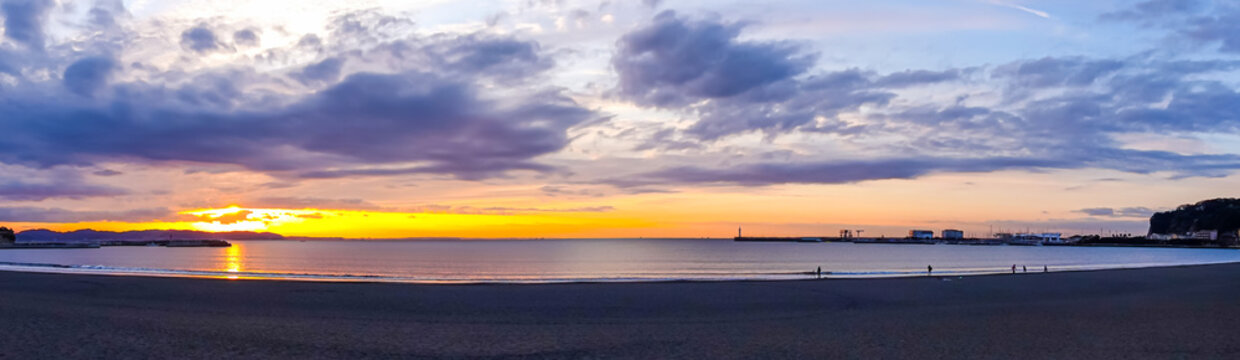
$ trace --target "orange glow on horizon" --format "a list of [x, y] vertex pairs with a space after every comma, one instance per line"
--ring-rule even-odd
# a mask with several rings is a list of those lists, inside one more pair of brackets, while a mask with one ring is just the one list
[[[93, 222], [45, 224], [33, 223], [17, 224], [19, 229], [45, 228], [57, 231], [88, 229], [104, 231], [121, 231], [159, 229], [166, 230], [194, 230], [210, 232], [247, 231], [268, 232], [295, 237], [386, 238], [437, 237], [482, 238], [585, 237], [607, 234], [608, 229], [645, 229], [663, 227], [655, 222], [599, 212], [573, 212], [495, 213], [475, 214], [471, 213], [401, 212], [319, 209], [276, 209], [229, 206], [221, 208], [199, 209], [179, 212], [187, 221], [151, 222]], [[626, 236], [620, 232], [613, 236]]]
[[[1098, 182], [1090, 175], [1055, 173], [994, 173], [990, 174], [947, 174], [928, 176], [918, 180], [888, 180], [839, 185], [783, 185], [758, 188], [713, 188], [683, 189], [677, 192], [581, 198], [513, 195], [527, 191], [521, 187], [498, 194], [472, 194], [457, 201], [443, 201], [443, 211], [387, 211], [320, 208], [275, 208], [247, 207], [242, 203], [231, 206], [187, 210], [165, 221], [135, 222], [100, 221], [67, 223], [20, 222], [3, 224], [19, 231], [42, 228], [58, 231], [89, 229], [108, 231], [149, 230], [251, 231], [270, 232], [292, 237], [335, 237], [355, 239], [380, 239], [433, 237], [472, 238], [577, 238], [732, 237], [741, 225], [748, 236], [830, 236], [842, 229], [865, 229], [865, 236], [903, 236], [910, 229], [961, 229], [970, 235], [1015, 228], [1072, 233], [1098, 232], [1097, 228], [1041, 227], [1038, 223], [1077, 219], [1088, 226], [1092, 220], [1079, 212], [1081, 191], [1063, 191], [1063, 179], [1075, 176], [1072, 182], [1089, 184], [1091, 204], [1114, 207], [1135, 205], [1127, 194], [1148, 190], [1143, 182]], [[1180, 198], [1205, 198], [1207, 194], [1194, 193], [1235, 184], [1230, 179], [1193, 179], [1177, 192], [1168, 191], [1161, 203], [1174, 205]], [[378, 205], [395, 208], [419, 202], [400, 202], [393, 196], [393, 202]], [[1147, 220], [1122, 218], [1114, 220], [1140, 223]], [[606, 211], [573, 210], [606, 207]], [[1032, 190], [1012, 192], [1013, 186]]]
[[267, 231], [271, 226], [292, 223], [298, 223], [304, 217], [311, 217], [318, 216], [318, 211], [310, 210], [269, 209], [245, 208], [234, 205], [224, 208], [195, 210], [182, 212], [179, 214], [197, 217], [204, 220], [191, 223], [193, 228], [200, 231], [217, 232], [242, 231]]

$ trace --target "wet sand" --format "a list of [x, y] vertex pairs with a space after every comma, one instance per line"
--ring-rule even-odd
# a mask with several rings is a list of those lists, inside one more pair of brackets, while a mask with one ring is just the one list
[[1165, 268], [966, 277], [762, 282], [557, 284], [539, 285], [427, 285], [364, 283], [327, 283], [74, 275], [0, 272], [0, 358], [637, 358], [1051, 358], [1240, 358], [1240, 264]]

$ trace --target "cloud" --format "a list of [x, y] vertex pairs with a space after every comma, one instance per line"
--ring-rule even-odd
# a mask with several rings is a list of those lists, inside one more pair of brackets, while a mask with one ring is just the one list
[[[1115, 59], [1075, 57], [1043, 57], [990, 67], [933, 70], [915, 69], [886, 74], [858, 69], [813, 72], [798, 62], [816, 57], [784, 42], [739, 41], [744, 26], [711, 20], [686, 19], [665, 11], [648, 24], [622, 37], [611, 63], [622, 78], [617, 95], [646, 107], [671, 107], [695, 120], [686, 128], [666, 129], [649, 136], [658, 142], [685, 138], [708, 142], [739, 134], [761, 131], [769, 142], [783, 134], [832, 134], [869, 149], [868, 160], [827, 159], [806, 152], [777, 164], [723, 162], [715, 166], [702, 164], [658, 170], [607, 181], [623, 187], [660, 184], [711, 183], [758, 185], [789, 183], [841, 183], [881, 179], [909, 179], [940, 172], [984, 172], [1014, 169], [1062, 169], [1103, 168], [1143, 174], [1170, 172], [1173, 178], [1224, 176], [1240, 168], [1236, 154], [1183, 154], [1125, 149], [1116, 136], [1127, 133], [1239, 131], [1240, 109], [1230, 105], [1240, 101], [1240, 94], [1221, 80], [1201, 75], [1232, 71], [1238, 64], [1223, 60], [1158, 60], [1143, 56]], [[933, 101], [919, 105], [914, 98], [896, 100], [899, 94], [913, 87], [972, 80], [1000, 89], [1000, 101], [974, 101], [966, 94], [957, 96], [954, 104]], [[733, 54], [746, 54], [756, 71], [745, 73], [717, 65]], [[738, 73], [771, 75], [754, 78], [735, 77], [731, 86], [701, 86], [721, 82], [706, 80]], [[636, 150], [673, 150], [647, 143]], [[863, 119], [844, 121], [841, 114]]]
[[619, 40], [612, 64], [620, 75], [619, 94], [641, 104], [663, 107], [683, 106], [698, 99], [728, 97], [796, 76], [806, 71], [814, 61], [815, 56], [800, 54], [800, 48], [789, 43], [746, 41], [737, 40], [744, 24], [729, 24], [703, 20], [698, 21], [681, 18], [674, 11], [666, 11], [657, 15], [650, 24], [625, 35]]
[[2, 0], [0, 4], [0, 15], [3, 15], [5, 36], [29, 47], [35, 49], [43, 49], [44, 45], [45, 29], [48, 14], [55, 4], [50, 0]]
[[1144, 218], [1148, 218], [1158, 211], [1145, 207], [1137, 207], [1115, 208], [1102, 207], [1100, 208], [1089, 208], [1078, 210], [1077, 211], [1091, 216], [1106, 217], [1121, 217]]
[[611, 206], [594, 206], [590, 207], [564, 208], [555, 209], [523, 207], [487, 207], [483, 208], [461, 207], [456, 207], [457, 211], [468, 212], [475, 209], [482, 212], [489, 213], [528, 213], [535, 212], [558, 213], [596, 212], [608, 212], [616, 210]]
[[1150, 0], [1136, 3], [1130, 8], [1119, 11], [1106, 13], [1100, 17], [1105, 20], [1136, 20], [1140, 21], [1144, 20], [1188, 14], [1194, 13], [1204, 8], [1204, 1], [1200, 0]]
[[339, 80], [344, 62], [342, 58], [334, 57], [304, 67], [301, 72], [297, 73], [293, 77], [304, 84], [311, 85], [329, 83], [333, 83]]
[[725, 184], [747, 186], [762, 186], [784, 184], [838, 184], [891, 179], [913, 179], [936, 173], [979, 173], [1009, 170], [1023, 170], [1100, 168], [1145, 174], [1163, 171], [1174, 173], [1177, 177], [1220, 176], [1240, 168], [1240, 155], [1184, 155], [1167, 152], [1114, 149], [1090, 149], [1086, 151], [1057, 153], [1042, 157], [991, 157], [957, 158], [913, 157], [847, 161], [816, 161], [769, 163], [751, 163], [715, 168], [700, 166], [679, 166], [652, 171], [631, 176], [608, 179], [603, 182], [624, 188], [654, 185]]
[[1016, 62], [996, 70], [996, 75], [1010, 78], [1012, 86], [1029, 87], [1084, 86], [1092, 84], [1100, 78], [1122, 68], [1125, 64], [1121, 61], [1108, 59], [1092, 60], [1076, 57], [1065, 58], [1045, 57], [1037, 60]]
[[[314, 89], [270, 90], [295, 86], [277, 76], [238, 66], [205, 69], [182, 76], [185, 81], [167, 82], [143, 80], [109, 81], [120, 69], [103, 57], [89, 57], [67, 67], [63, 82], [66, 94], [94, 95], [90, 99], [45, 91], [38, 79], [24, 79], [22, 84], [41, 91], [3, 92], [0, 104], [0, 133], [23, 135], [0, 137], [0, 162], [40, 168], [62, 165], [87, 166], [106, 161], [157, 163], [179, 161], [233, 165], [278, 176], [317, 178], [357, 175], [447, 174], [466, 179], [484, 179], [515, 170], [547, 172], [554, 168], [534, 162], [534, 158], [559, 151], [570, 141], [566, 131], [575, 125], [601, 117], [555, 89], [529, 80], [552, 66], [536, 43], [492, 35], [440, 35], [397, 40], [362, 53], [353, 48], [330, 53], [291, 76], [315, 85]], [[208, 51], [212, 40], [187, 31], [187, 49]], [[374, 71], [345, 74], [344, 61]]]
[[199, 221], [215, 223], [224, 225], [233, 224], [241, 222], [252, 221], [250, 217], [254, 212], [247, 210], [242, 210], [232, 213], [222, 214], [217, 216], [213, 216], [205, 214], [198, 216]]
[[1030, 169], [1065, 166], [1057, 161], [1013, 158], [943, 159], [930, 159], [910, 158], [906, 159], [884, 159], [864, 161], [833, 161], [790, 163], [758, 163], [714, 169], [695, 166], [676, 167], [654, 171], [629, 178], [614, 179], [608, 182], [618, 186], [627, 187], [660, 184], [706, 184], [713, 183], [749, 186], [760, 186], [795, 183], [836, 184], [885, 179], [910, 179], [938, 172], [984, 172], [1009, 169]]
[[1192, 19], [1188, 28], [1180, 31], [1184, 35], [1203, 43], [1219, 43], [1218, 51], [1229, 53], [1240, 53], [1240, 7], [1232, 6], [1216, 13]]
[[379, 44], [363, 52], [346, 51], [341, 54], [358, 63], [380, 63], [399, 69], [433, 69], [436, 73], [454, 77], [466, 77], [480, 81], [493, 82], [504, 87], [510, 87], [541, 78], [537, 77], [555, 65], [554, 59], [546, 54], [537, 42], [522, 40], [514, 37], [482, 33], [465, 34], [439, 34], [423, 38], [418, 37]]
[[605, 193], [589, 189], [575, 189], [567, 186], [555, 185], [547, 185], [539, 188], [539, 190], [548, 196], [591, 197], [601, 197], [605, 195]]
[[108, 57], [87, 57], [76, 62], [67, 67], [63, 75], [63, 84], [72, 92], [82, 96], [91, 97], [98, 91], [106, 86], [112, 74], [117, 66], [116, 61]]
[[878, 78], [873, 81], [873, 85], [880, 87], [892, 87], [896, 88], [903, 87], [936, 83], [957, 80], [965, 73], [972, 72], [972, 69], [949, 69], [942, 71], [918, 70], [907, 70], [903, 72], [892, 73]]
[[528, 213], [572, 213], [595, 212], [608, 212], [616, 210], [611, 206], [598, 206], [567, 208], [546, 208], [524, 207], [485, 207], [463, 206], [435, 205], [426, 205], [404, 210], [404, 212], [423, 213], [481, 214], [498, 215], [508, 215]]
[[517, 39], [476, 34], [465, 35], [442, 41], [430, 49], [438, 57], [439, 67], [463, 73], [486, 74], [492, 77], [508, 81], [520, 80], [537, 74], [554, 67], [553, 58], [541, 56], [539, 44], [535, 42], [521, 41]]
[[105, 221], [134, 222], [160, 221], [176, 216], [173, 212], [166, 208], [153, 208], [118, 211], [81, 211], [58, 208], [24, 207], [0, 207], [0, 221], [46, 223], [67, 223]]
[[259, 31], [255, 29], [245, 29], [234, 32], [233, 37], [233, 42], [238, 46], [253, 47], [260, 46]]
[[205, 24], [201, 24], [192, 28], [185, 30], [181, 35], [181, 46], [186, 49], [199, 53], [203, 53], [221, 49], [223, 45], [212, 30], [207, 28]]
[[119, 17], [127, 16], [128, 14], [122, 0], [96, 0], [88, 13], [90, 23], [100, 28], [111, 28], [117, 26], [116, 18]]
[[1217, 44], [1217, 50], [1226, 53], [1240, 53], [1240, 6], [1228, 1], [1174, 0], [1150, 0], [1135, 4], [1130, 8], [1101, 15], [1102, 20], [1133, 22], [1145, 26], [1157, 26], [1171, 31], [1174, 37], [1191, 40], [1201, 44]]
[[264, 197], [246, 203], [246, 207], [259, 208], [300, 209], [321, 209], [344, 210], [382, 210], [383, 208], [370, 202], [360, 199], [337, 199], [306, 197]]
[[639, 105], [673, 109], [695, 115], [698, 120], [685, 132], [701, 140], [712, 141], [732, 135], [763, 130], [768, 136], [800, 130], [825, 133], [852, 133], [861, 130], [838, 119], [838, 114], [856, 110], [865, 105], [884, 106], [896, 97], [895, 89], [939, 83], [957, 80], [973, 70], [951, 69], [942, 71], [910, 70], [886, 75], [855, 69], [818, 73], [808, 72], [818, 56], [786, 41], [747, 41], [739, 39], [745, 24], [683, 18], [669, 10], [654, 17], [651, 23], [624, 35], [619, 42], [611, 64], [621, 78], [615, 94]]
[[0, 180], [0, 199], [15, 201], [40, 201], [57, 198], [80, 199], [98, 197], [114, 197], [129, 194], [129, 190], [108, 186], [87, 184], [73, 177], [55, 179], [45, 182], [29, 182], [17, 180]]

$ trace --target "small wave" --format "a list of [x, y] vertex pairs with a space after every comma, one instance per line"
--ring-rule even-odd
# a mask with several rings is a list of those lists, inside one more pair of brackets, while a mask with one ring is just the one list
[[[476, 275], [450, 276], [398, 276], [367, 274], [335, 274], [253, 271], [196, 270], [94, 265], [75, 265], [0, 261], [0, 270], [107, 275], [124, 275], [234, 279], [319, 281], [336, 282], [385, 282], [443, 284], [513, 283], [527, 284], [548, 283], [631, 282], [718, 281], [773, 280], [793, 280], [810, 279], [816, 275], [812, 272], [752, 272], [730, 273], [711, 272], [707, 273], [663, 273], [617, 274], [613, 276], [550, 277], [543, 275], [500, 275], [480, 276]], [[824, 279], [917, 277], [929, 275], [925, 271], [901, 269], [893, 270], [838, 271], [823, 272]], [[1140, 263], [1136, 264], [1090, 265], [1057, 266], [1052, 272], [1139, 268], [1186, 265], [1171, 263]], [[1001, 274], [1010, 272], [1009, 268], [937, 269], [931, 275], [938, 276], [960, 276]]]

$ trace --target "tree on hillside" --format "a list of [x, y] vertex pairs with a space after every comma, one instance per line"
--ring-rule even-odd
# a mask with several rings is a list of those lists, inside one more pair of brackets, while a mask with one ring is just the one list
[[0, 227], [0, 243], [13, 243], [16, 241], [16, 237], [14, 231], [6, 227]]

